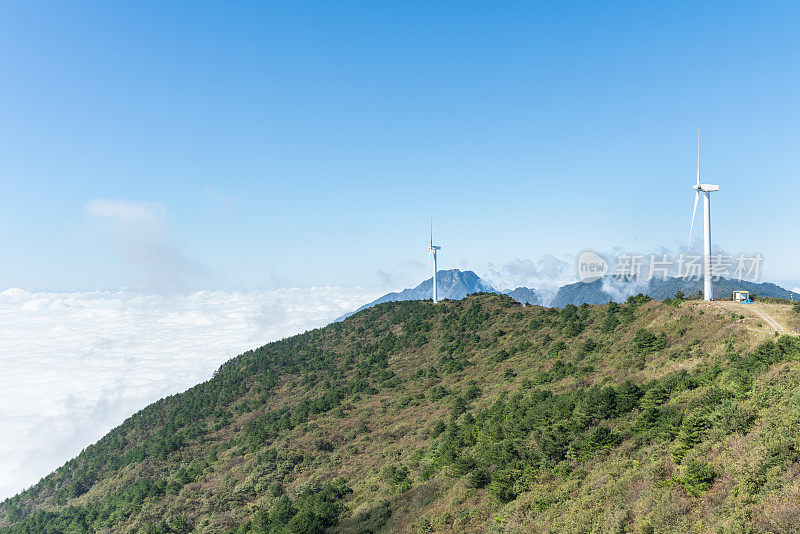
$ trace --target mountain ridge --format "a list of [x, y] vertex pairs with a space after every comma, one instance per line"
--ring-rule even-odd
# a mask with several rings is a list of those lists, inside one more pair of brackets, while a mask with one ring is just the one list
[[[641, 293], [657, 300], [664, 300], [672, 297], [679, 292], [689, 295], [696, 293], [702, 286], [700, 281], [671, 277], [666, 279], [654, 278], [644, 283], [638, 282], [622, 282], [611, 275], [592, 282], [577, 282], [563, 285], [554, 292], [520, 286], [512, 290], [499, 291], [472, 271], [462, 271], [455, 269], [438, 271], [437, 276], [439, 298], [457, 300], [473, 293], [489, 293], [506, 294], [521, 304], [542, 305], [563, 308], [568, 305], [595, 304], [605, 304], [611, 301], [622, 303], [630, 296]], [[770, 282], [761, 282], [739, 281], [722, 278], [714, 282], [714, 292], [717, 298], [729, 298], [734, 290], [746, 290], [763, 297], [780, 298], [786, 299], [794, 295], [795, 300], [800, 301], [800, 295]], [[391, 292], [336, 319], [336, 323], [356, 313], [383, 302], [411, 300], [426, 300], [431, 298], [432, 290], [432, 277], [414, 287], [397, 292]]]
[[211, 380], [147, 406], [27, 491], [0, 503], [0, 532], [136, 532], [155, 533], [356, 532], [562, 531], [713, 531], [744, 526], [753, 531], [791, 532], [800, 517], [800, 507], [784, 495], [800, 495], [800, 480], [791, 476], [800, 466], [792, 431], [800, 426], [795, 398], [800, 394], [800, 338], [780, 336], [748, 319], [723, 314], [704, 301], [656, 302], [640, 295], [622, 304], [567, 306], [561, 309], [521, 305], [506, 295], [484, 294], [438, 303], [411, 301], [381, 303], [340, 322], [248, 351], [222, 365]]
[[[562, 308], [570, 304], [579, 305], [584, 303], [593, 304], [603, 304], [610, 301], [621, 302], [631, 295], [641, 293], [657, 300], [664, 300], [672, 297], [680, 291], [687, 295], [696, 294], [702, 287], [702, 281], [671, 277], [666, 279], [654, 278], [646, 282], [646, 286], [638, 282], [620, 283], [615, 277], [608, 276], [590, 283], [578, 282], [561, 286], [551, 304], [552, 306]], [[760, 282], [740, 281], [721, 278], [714, 282], [714, 296], [719, 299], [729, 299], [734, 290], [746, 290], [757, 296], [788, 299], [793, 293], [771, 282]], [[795, 300], [800, 300], [800, 295], [794, 294]]]

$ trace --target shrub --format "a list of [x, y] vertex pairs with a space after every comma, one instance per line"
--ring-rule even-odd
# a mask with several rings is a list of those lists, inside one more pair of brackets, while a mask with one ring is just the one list
[[543, 457], [554, 463], [561, 461], [566, 457], [567, 448], [571, 440], [570, 434], [565, 424], [559, 423], [551, 429], [544, 431], [539, 441], [539, 449]]
[[296, 503], [292, 502], [286, 495], [279, 498], [269, 513], [259, 512], [254, 520], [254, 526], [258, 532], [291, 532], [324, 533], [326, 529], [336, 524], [340, 515], [344, 510], [344, 499], [352, 490], [341, 481], [337, 480], [332, 483], [328, 482], [320, 486], [312, 484], [305, 488], [299, 493]]
[[666, 347], [666, 336], [663, 334], [657, 336], [651, 332], [645, 329], [641, 329], [636, 332], [634, 339], [634, 347], [641, 353], [646, 354], [658, 351]]
[[683, 420], [673, 450], [673, 457], [678, 462], [682, 461], [687, 452], [703, 440], [705, 431], [711, 426], [707, 417], [701, 414], [691, 414]]
[[628, 297], [627, 302], [629, 304], [641, 304], [646, 303], [651, 301], [652, 299], [651, 297], [642, 293], [638, 293], [637, 295]]
[[454, 374], [463, 371], [469, 363], [465, 356], [457, 357], [451, 354], [446, 354], [441, 357], [438, 363], [444, 372], [448, 374]]
[[664, 378], [662, 382], [666, 390], [670, 393], [674, 393], [693, 389], [697, 387], [697, 381], [684, 369], [683, 369]]
[[435, 438], [442, 434], [445, 431], [446, 427], [445, 423], [441, 420], [438, 420], [435, 424], [431, 431], [431, 436]]
[[467, 481], [467, 486], [473, 488], [481, 488], [487, 485], [491, 479], [486, 469], [480, 468], [472, 471], [469, 475]]
[[634, 432], [646, 432], [651, 431], [653, 436], [657, 437], [663, 440], [672, 440], [678, 432], [681, 426], [682, 420], [682, 415], [680, 410], [673, 406], [667, 406], [659, 408], [654, 406], [650, 406], [643, 411], [632, 428]]
[[643, 411], [636, 422], [633, 428], [634, 431], [646, 431], [655, 428], [658, 423], [660, 412], [658, 408], [653, 406], [650, 406]]
[[779, 350], [783, 357], [787, 358], [796, 359], [800, 358], [800, 337], [794, 336], [784, 335], [777, 339], [776, 346], [778, 350]]
[[314, 441], [314, 446], [316, 450], [324, 452], [330, 452], [334, 450], [334, 445], [329, 441], [323, 438], [316, 438]]
[[448, 393], [446, 389], [442, 385], [437, 385], [430, 389], [428, 395], [429, 400], [435, 402], [445, 397]]
[[561, 352], [567, 349], [567, 347], [564, 341], [559, 341], [552, 346], [548, 352], [549, 355], [553, 357], [558, 357]]
[[409, 477], [409, 471], [407, 467], [390, 464], [383, 469], [381, 474], [383, 481], [390, 485], [392, 491], [401, 492], [411, 488], [411, 481]]
[[505, 503], [515, 500], [517, 496], [514, 485], [514, 478], [510, 473], [504, 472], [498, 472], [493, 476], [491, 481], [488, 485], [488, 492], [491, 497], [498, 502]]
[[385, 526], [392, 514], [392, 507], [390, 501], [384, 500], [367, 510], [359, 513], [356, 519], [356, 532], [365, 533], [377, 532], [382, 530]]
[[546, 335], [542, 336], [541, 343], [542, 348], [544, 348], [548, 347], [553, 340], [552, 336], [548, 335], [550, 334], [544, 334]]
[[759, 344], [752, 356], [759, 363], [766, 365], [770, 365], [779, 361], [780, 361], [782, 354], [777, 344], [771, 340], [766, 340]]
[[504, 349], [502, 349], [493, 356], [492, 361], [497, 362], [497, 363], [502, 362], [508, 359], [510, 356], [509, 352]]
[[605, 333], [612, 333], [617, 327], [620, 323], [620, 321], [616, 314], [609, 311], [604, 320], [602, 327], [602, 331]]
[[711, 415], [711, 420], [714, 426], [720, 430], [725, 434], [730, 434], [736, 432], [743, 434], [747, 433], [754, 419], [754, 415], [749, 411], [740, 406], [738, 403], [730, 399], [724, 399], [715, 409]]
[[689, 460], [685, 466], [684, 475], [681, 480], [681, 482], [687, 492], [693, 496], [698, 496], [710, 487], [716, 477], [716, 473], [710, 463], [692, 460]]
[[616, 388], [616, 414], [622, 414], [626, 413], [637, 407], [642, 394], [642, 390], [628, 379]]
[[622, 442], [623, 438], [621, 435], [613, 432], [608, 428], [604, 426], [599, 426], [592, 434], [589, 441], [592, 447], [597, 448], [616, 446]]
[[476, 462], [470, 455], [459, 455], [450, 466], [450, 475], [454, 477], [460, 477], [471, 472], [475, 468]]
[[584, 342], [581, 346], [580, 351], [583, 353], [588, 354], [593, 352], [597, 349], [598, 345], [593, 339], [589, 338], [584, 341]]
[[560, 380], [577, 372], [577, 370], [574, 364], [570, 362], [566, 363], [561, 359], [555, 361], [550, 370], [546, 371], [541, 371], [534, 376], [533, 381], [534, 384], [544, 384]]
[[662, 405], [669, 399], [669, 393], [665, 387], [660, 382], [656, 382], [649, 387], [642, 398], [641, 404], [643, 408], [656, 407]]
[[585, 328], [585, 324], [577, 318], [576, 319], [572, 319], [565, 323], [563, 330], [564, 335], [569, 338], [575, 337], [579, 335]]
[[461, 396], [457, 396], [452, 399], [451, 412], [451, 417], [456, 418], [465, 412], [467, 408], [468, 404], [468, 400]]
[[471, 381], [467, 389], [464, 394], [464, 397], [469, 400], [473, 400], [478, 398], [482, 395], [482, 391], [475, 381]]
[[560, 314], [563, 321], [568, 321], [577, 318], [578, 307], [572, 304], [568, 304], [561, 310]]
[[616, 391], [611, 387], [607, 387], [602, 389], [598, 386], [594, 386], [587, 391], [581, 403], [579, 414], [586, 419], [585, 423], [591, 423], [614, 416], [617, 408], [616, 401]]

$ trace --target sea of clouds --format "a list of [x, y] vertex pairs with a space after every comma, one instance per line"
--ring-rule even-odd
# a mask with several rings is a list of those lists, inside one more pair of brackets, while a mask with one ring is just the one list
[[176, 295], [150, 294], [132, 291], [53, 293], [8, 289], [0, 293], [0, 486], [0, 500], [30, 486], [147, 404], [167, 395], [177, 393], [211, 377], [220, 364], [250, 348], [323, 325], [380, 295], [372, 291], [350, 288], [321, 287], [304, 289], [285, 289], [266, 291], [200, 291]]

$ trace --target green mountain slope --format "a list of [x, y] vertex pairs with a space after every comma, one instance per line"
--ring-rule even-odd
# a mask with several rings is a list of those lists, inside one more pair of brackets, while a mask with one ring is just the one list
[[739, 316], [725, 315], [700, 301], [659, 303], [641, 296], [625, 304], [551, 309], [520, 305], [507, 296], [482, 294], [438, 304], [416, 301], [383, 303], [330, 326], [267, 345], [228, 361], [208, 382], [148, 406], [30, 489], [0, 504], [0, 532], [521, 532], [796, 532], [800, 519], [800, 338], [749, 331]]

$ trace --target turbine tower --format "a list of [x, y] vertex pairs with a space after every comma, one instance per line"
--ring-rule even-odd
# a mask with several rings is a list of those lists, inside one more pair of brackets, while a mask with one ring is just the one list
[[437, 246], [433, 244], [432, 233], [432, 222], [431, 225], [431, 233], [429, 253], [429, 260], [432, 254], [433, 262], [432, 297], [433, 303], [438, 303], [437, 284], [437, 251], [441, 249], [441, 246]]
[[701, 184], [700, 179], [700, 137], [698, 132], [697, 173], [697, 179], [696, 183], [692, 188], [696, 190], [696, 193], [690, 228], [689, 241], [689, 246], [691, 246], [691, 240], [695, 216], [700, 194], [702, 192], [704, 196], [704, 299], [708, 301], [713, 300], [712, 270], [711, 267], [711, 230], [710, 207], [710, 192], [719, 191], [719, 185]]

